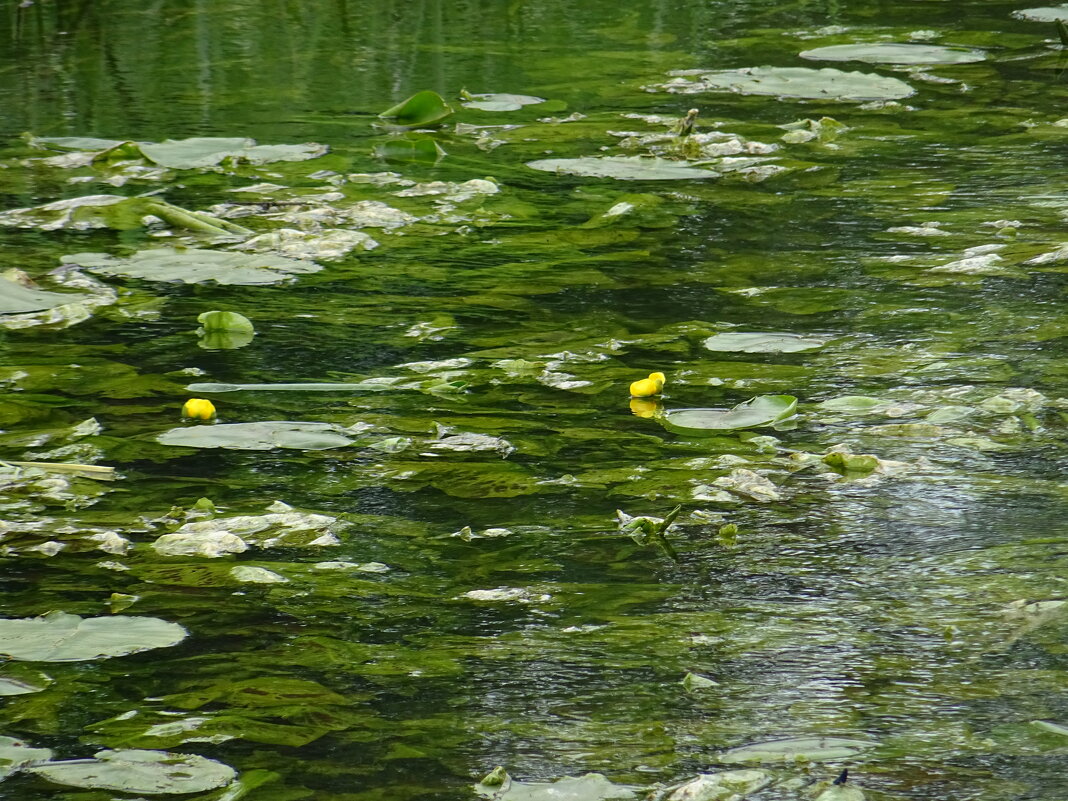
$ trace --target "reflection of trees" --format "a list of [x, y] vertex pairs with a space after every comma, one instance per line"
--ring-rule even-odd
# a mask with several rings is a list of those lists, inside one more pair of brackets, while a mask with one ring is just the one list
[[[236, 126], [289, 125], [307, 119], [307, 114], [378, 110], [386, 102], [423, 87], [453, 94], [465, 85], [475, 91], [522, 91], [598, 75], [598, 51], [630, 51], [640, 64], [642, 52], [685, 47], [698, 33], [704, 42], [738, 14], [732, 3], [716, 3], [715, 11], [699, 0], [647, 0], [621, 12], [617, 4], [554, 0], [502, 3], [497, 0], [321, 0], [309, 3], [245, 0], [111, 0], [40, 0], [23, 8], [12, 2], [0, 19], [0, 101], [0, 123], [9, 133], [29, 129], [40, 133], [156, 137], [233, 131]], [[562, 58], [574, 61], [575, 70], [560, 67]]]

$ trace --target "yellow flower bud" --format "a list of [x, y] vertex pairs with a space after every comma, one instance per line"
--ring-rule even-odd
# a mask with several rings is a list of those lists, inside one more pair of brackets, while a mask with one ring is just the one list
[[181, 413], [184, 418], [209, 420], [216, 416], [216, 409], [210, 400], [197, 398], [193, 398], [186, 401], [182, 408]]
[[634, 382], [630, 385], [630, 392], [631, 396], [640, 398], [658, 395], [662, 391], [666, 378], [663, 372], [655, 372], [650, 374], [648, 378], [639, 380]]

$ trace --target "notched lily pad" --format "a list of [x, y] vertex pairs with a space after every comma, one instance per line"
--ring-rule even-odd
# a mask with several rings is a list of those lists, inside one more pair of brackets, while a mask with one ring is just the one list
[[190, 169], [216, 166], [227, 159], [246, 162], [257, 165], [282, 161], [294, 162], [312, 159], [324, 155], [329, 149], [326, 145], [312, 143], [289, 145], [257, 145], [255, 139], [239, 138], [196, 137], [182, 140], [166, 140], [161, 143], [142, 143], [138, 146], [145, 157], [158, 165], [174, 169]]
[[222, 763], [197, 755], [181, 754], [144, 750], [106, 750], [96, 753], [95, 758], [55, 762], [29, 767], [30, 771], [54, 783], [88, 789], [99, 789], [130, 793], [165, 794], [204, 792], [230, 783], [237, 775], [234, 769]]
[[528, 167], [541, 171], [574, 176], [635, 181], [640, 180], [673, 180], [706, 179], [719, 177], [718, 173], [693, 165], [689, 162], [635, 156], [589, 157], [535, 160], [527, 163]]
[[120, 656], [175, 645], [186, 637], [187, 631], [178, 624], [151, 617], [116, 616], [93, 618], [86, 618], [62, 612], [52, 612], [40, 617], [19, 619], [0, 619], [0, 653], [13, 660], [52, 662], [86, 661], [95, 659]]
[[795, 413], [798, 398], [788, 395], [765, 395], [750, 399], [728, 410], [707, 408], [678, 409], [668, 411], [659, 419], [668, 430], [683, 434], [698, 435], [705, 433], [770, 425]]
[[323, 450], [348, 446], [354, 441], [349, 436], [352, 432], [340, 426], [321, 422], [284, 421], [260, 421], [244, 423], [205, 425], [174, 428], [162, 433], [156, 438], [161, 444], [197, 448], [219, 448], [241, 450], [271, 450], [277, 448], [312, 450]]
[[96, 273], [112, 276], [191, 284], [211, 281], [226, 285], [256, 285], [275, 284], [288, 280], [295, 275], [318, 272], [322, 267], [314, 262], [290, 259], [268, 254], [246, 254], [200, 249], [159, 248], [141, 251], [124, 258], [102, 253], [78, 253], [61, 257], [64, 263], [77, 265]]
[[462, 105], [466, 108], [495, 112], [499, 112], [519, 110], [524, 106], [545, 103], [545, 99], [540, 97], [517, 94], [501, 93], [483, 93], [477, 94], [463, 93], [464, 101]]
[[704, 342], [704, 347], [710, 350], [720, 352], [771, 353], [789, 353], [820, 348], [825, 344], [824, 340], [803, 337], [786, 333], [764, 333], [726, 332], [707, 338]]
[[811, 737], [776, 740], [738, 747], [722, 752], [717, 756], [720, 763], [755, 763], [807, 761], [826, 761], [852, 758], [877, 746], [876, 741], [831, 737]]
[[876, 42], [829, 46], [803, 51], [799, 54], [802, 58], [813, 60], [838, 61], [858, 61], [876, 64], [924, 65], [971, 63], [985, 60], [985, 55], [982, 51], [966, 48], [927, 44]]
[[846, 72], [831, 68], [817, 69], [790, 67], [755, 67], [735, 70], [708, 71], [688, 70], [670, 72], [673, 80], [651, 87], [676, 94], [692, 94], [711, 91], [729, 91], [742, 94], [763, 95], [791, 98], [850, 101], [856, 102], [901, 99], [911, 96], [915, 91], [910, 85], [898, 79], [869, 73]]

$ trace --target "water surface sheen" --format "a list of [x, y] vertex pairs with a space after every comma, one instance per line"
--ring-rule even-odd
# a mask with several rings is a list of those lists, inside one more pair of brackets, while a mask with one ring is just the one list
[[[642, 789], [728, 768], [725, 749], [788, 737], [840, 737], [872, 744], [859, 754], [766, 766], [776, 783], [749, 798], [794, 799], [846, 767], [871, 799], [1060, 799], [1068, 760], [1068, 725], [1068, 619], [1054, 602], [1065, 598], [1068, 398], [1064, 160], [1068, 131], [1064, 56], [1054, 24], [1018, 18], [1014, 3], [877, 4], [667, 1], [387, 2], [37, 0], [3, 10], [0, 28], [0, 212], [91, 194], [159, 194], [173, 205], [231, 216], [239, 199], [253, 214], [231, 219], [252, 229], [361, 230], [376, 240], [282, 286], [164, 283], [99, 274], [121, 299], [79, 323], [0, 327], [0, 458], [116, 466], [115, 483], [5, 468], [0, 481], [4, 616], [136, 614], [181, 623], [190, 633], [178, 646], [83, 662], [7, 662], [0, 677], [37, 684], [0, 708], [0, 732], [72, 760], [103, 749], [142, 748], [208, 756], [238, 770], [256, 801], [475, 798], [471, 785], [499, 764], [520, 781], [546, 781], [593, 772]], [[330, 146], [319, 159], [133, 173], [120, 161], [57, 167], [24, 134], [144, 141], [214, 136]], [[273, 501], [337, 519], [335, 546], [292, 540], [219, 557], [159, 555], [151, 543], [186, 523], [211, 519], [200, 498], [213, 501], [216, 519], [267, 513]], [[911, 96], [871, 100], [801, 99], [743, 92], [672, 93], [670, 71], [767, 67], [832, 68], [905, 82]], [[232, 243], [134, 223], [116, 230], [0, 226], [4, 268], [20, 268], [47, 289], [62, 255], [91, 252], [122, 256], [166, 244], [226, 250]], [[212, 399], [222, 424], [288, 420], [337, 424], [353, 442], [340, 448], [186, 448], [157, 443], [192, 394]], [[458, 113], [427, 132], [448, 155], [436, 162], [384, 161], [375, 149], [406, 136], [380, 127], [377, 112], [424, 88], [440, 92]], [[622, 180], [538, 171], [525, 165], [537, 159], [640, 155], [686, 156], [723, 174], [707, 180]], [[695, 436], [660, 425], [664, 409], [732, 406], [760, 394], [796, 396], [797, 416], [776, 425]], [[877, 41], [974, 49], [982, 60], [912, 65], [803, 60], [801, 50]], [[402, 227], [271, 217], [267, 200], [300, 211], [372, 200], [412, 215]], [[257, 333], [243, 348], [199, 347], [196, 316], [213, 308], [244, 313]], [[706, 339], [730, 332], [785, 333], [816, 342], [795, 352], [709, 350]], [[615, 510], [661, 518], [682, 505], [668, 538], [679, 558], [619, 531]], [[72, 790], [21, 772], [6, 780], [6, 798], [107, 800], [113, 790]], [[529, 94], [549, 102], [502, 113], [461, 108], [460, 91]], [[190, 384], [363, 383], [360, 387], [188, 392]], [[661, 134], [693, 107], [699, 134], [723, 133], [705, 150]], [[821, 458], [834, 447], [881, 459], [877, 470], [835, 472]], [[662, 400], [630, 404], [627, 386], [655, 370], [668, 375]], [[476, 179], [495, 183], [465, 197], [456, 185]], [[270, 181], [277, 195], [234, 193]], [[109, 531], [133, 544], [103, 549]], [[690, 672], [716, 684], [682, 684]], [[93, 417], [100, 431], [71, 430]]]

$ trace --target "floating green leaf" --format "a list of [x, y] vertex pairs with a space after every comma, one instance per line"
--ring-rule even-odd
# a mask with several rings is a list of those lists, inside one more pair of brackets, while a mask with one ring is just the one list
[[138, 252], [131, 256], [123, 258], [104, 253], [78, 253], [62, 257], [65, 263], [78, 265], [90, 271], [106, 275], [167, 282], [198, 283], [213, 281], [220, 284], [241, 285], [275, 284], [288, 280], [295, 275], [318, 272], [322, 267], [314, 262], [301, 261], [265, 254], [247, 254], [199, 249], [158, 248]]
[[312, 143], [293, 145], [257, 145], [255, 140], [246, 138], [197, 137], [181, 140], [166, 140], [160, 144], [142, 143], [138, 146], [146, 158], [159, 165], [173, 169], [190, 169], [216, 166], [226, 159], [231, 159], [256, 164], [263, 164], [282, 161], [303, 161], [324, 155], [329, 150], [326, 146]]
[[879, 467], [881, 461], [876, 457], [869, 454], [854, 454], [835, 450], [825, 455], [820, 460], [829, 466], [842, 472], [865, 473], [870, 473]]
[[97, 752], [94, 758], [47, 763], [31, 767], [30, 771], [54, 783], [83, 788], [108, 790], [129, 793], [168, 794], [202, 792], [226, 785], [236, 777], [236, 771], [224, 764], [198, 755], [178, 754], [144, 750], [104, 751]]
[[706, 179], [718, 177], [718, 173], [693, 165], [689, 162], [637, 156], [596, 157], [545, 159], [528, 162], [527, 166], [540, 171], [584, 177], [607, 178], [632, 181], [645, 180], [653, 181], [666, 180]]
[[40, 617], [21, 619], [0, 619], [0, 653], [14, 660], [52, 662], [84, 661], [125, 655], [177, 644], [186, 637], [187, 631], [178, 624], [151, 617], [116, 616], [93, 618], [83, 618], [62, 612], [52, 612]]
[[464, 101], [462, 105], [466, 108], [495, 112], [513, 111], [518, 110], [524, 106], [544, 103], [546, 99], [534, 96], [504, 93], [485, 93], [477, 94], [463, 93]]
[[203, 331], [209, 333], [221, 331], [250, 333], [254, 333], [254, 326], [248, 318], [236, 312], [214, 310], [201, 313], [197, 319]]
[[722, 763], [752, 763], [841, 760], [855, 757], [860, 754], [875, 747], [877, 743], [873, 741], [833, 737], [811, 737], [776, 740], [731, 749], [717, 754], [717, 760]]
[[704, 347], [710, 350], [722, 352], [769, 353], [790, 353], [819, 348], [825, 344], [824, 340], [804, 337], [786, 333], [761, 333], [727, 332], [712, 336], [704, 341]]
[[352, 443], [351, 431], [336, 425], [322, 422], [261, 421], [244, 423], [205, 425], [175, 428], [159, 434], [156, 441], [166, 445], [201, 448], [220, 448], [238, 450], [271, 450], [277, 448], [312, 450], [323, 450], [347, 446]]
[[863, 101], [900, 99], [911, 96], [915, 90], [908, 84], [898, 79], [869, 73], [846, 72], [831, 68], [817, 69], [790, 67], [755, 67], [720, 71], [684, 70], [670, 73], [674, 78], [666, 83], [652, 87], [673, 93], [690, 94], [712, 91], [730, 91], [742, 94], [776, 96], [781, 97], [862, 102]]
[[217, 311], [202, 312], [197, 318], [202, 327], [196, 332], [200, 335], [199, 346], [206, 349], [236, 349], [250, 344], [255, 334], [254, 327], [250, 320], [237, 312]]
[[821, 409], [829, 411], [862, 414], [872, 413], [888, 406], [888, 402], [875, 397], [865, 396], [843, 396], [823, 401], [817, 406]]
[[829, 46], [802, 51], [799, 55], [803, 58], [814, 60], [845, 61], [857, 61], [879, 64], [921, 65], [926, 64], [956, 64], [983, 61], [986, 56], [982, 51], [967, 48], [942, 46], [929, 44], [876, 42]]
[[660, 419], [667, 429], [679, 433], [692, 435], [725, 430], [766, 426], [788, 417], [794, 413], [797, 403], [796, 397], [788, 395], [765, 395], [750, 399], [728, 410], [696, 408], [669, 410]]
[[701, 675], [688, 672], [680, 682], [687, 692], [695, 692], [719, 686], [718, 682]]
[[441, 120], [453, 113], [452, 109], [438, 93], [428, 90], [423, 90], [379, 114], [379, 118], [388, 119], [395, 124], [410, 127], [415, 127], [430, 124]]

